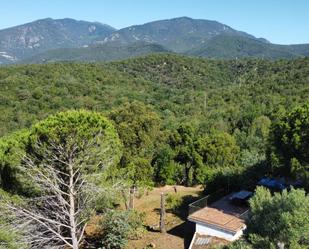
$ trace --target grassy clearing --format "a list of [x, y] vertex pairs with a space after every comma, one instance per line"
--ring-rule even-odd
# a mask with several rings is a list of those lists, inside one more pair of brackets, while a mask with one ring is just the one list
[[[167, 210], [166, 219], [167, 234], [162, 234], [159, 232], [160, 202], [160, 195], [162, 192], [166, 194], [174, 194], [175, 192], [173, 186], [164, 186], [166, 187], [155, 188], [142, 196], [142, 197], [135, 200], [135, 209], [145, 213], [145, 225], [152, 229], [145, 234], [140, 240], [131, 240], [126, 248], [129, 249], [142, 249], [151, 243], [155, 245], [157, 249], [185, 249], [191, 239], [194, 230], [194, 226], [183, 218], [187, 212], [187, 208], [185, 205], [180, 211], [180, 215], [173, 214], [171, 211]], [[191, 187], [177, 186], [177, 194], [184, 198], [197, 198], [203, 190], [201, 186]]]

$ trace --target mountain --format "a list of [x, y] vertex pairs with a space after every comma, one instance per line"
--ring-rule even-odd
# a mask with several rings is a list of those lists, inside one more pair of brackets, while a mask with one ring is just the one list
[[231, 34], [239, 36], [249, 37], [255, 39], [253, 36], [246, 33], [235, 30], [228, 26], [215, 21], [193, 19], [185, 17], [171, 19], [152, 22], [141, 25], [137, 25], [124, 28], [114, 32], [106, 38], [97, 41], [97, 43], [117, 43], [126, 44], [138, 41], [142, 41], [159, 44], [175, 52], [179, 52], [181, 53], [197, 47], [214, 37], [221, 34]]
[[171, 52], [162, 46], [157, 44], [153, 44], [144, 42], [134, 42], [136, 43], [124, 44], [116, 44], [112, 43], [101, 45], [92, 45], [88, 47], [78, 48], [62, 48], [50, 50], [47, 51], [26, 59], [21, 62], [24, 63], [44, 63], [62, 61], [86, 61], [90, 62], [99, 61], [113, 61], [123, 59], [130, 58], [138, 56], [161, 52]]
[[309, 44], [299, 45], [281, 45], [266, 43], [262, 41], [257, 39], [253, 39], [249, 37], [239, 36], [227, 34], [221, 34], [213, 38], [206, 43], [197, 48], [190, 50], [186, 54], [194, 56], [213, 58], [222, 58], [229, 59], [245, 57], [250, 57], [271, 59], [286, 58], [294, 58], [303, 56], [309, 53]]
[[182, 17], [151, 22], [140, 25], [136, 25], [117, 30], [107, 25], [94, 22], [79, 21], [67, 18], [55, 20], [49, 18], [6, 29], [0, 31], [0, 64], [19, 63], [40, 63], [58, 61], [107, 61], [123, 59], [140, 55], [161, 52], [173, 52], [192, 56], [225, 59], [248, 57], [267, 58], [267, 59], [290, 58], [309, 56], [309, 44], [287, 45], [274, 44], [263, 38], [257, 38], [247, 33], [236, 30], [224, 24], [214, 21]]
[[67, 19], [59, 19], [55, 20], [50, 18], [47, 18], [11, 28], [0, 30], [0, 62], [5, 63], [9, 61], [14, 62], [27, 57], [50, 49], [61, 48], [69, 48], [80, 47], [88, 44], [99, 37], [105, 37], [112, 33], [115, 29], [107, 25], [95, 22], [78, 21], [73, 19], [65, 18]]

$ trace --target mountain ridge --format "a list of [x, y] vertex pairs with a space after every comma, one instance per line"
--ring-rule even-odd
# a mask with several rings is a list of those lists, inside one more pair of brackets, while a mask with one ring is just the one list
[[179, 17], [177, 18], [165, 19], [127, 27], [114, 32], [103, 40], [96, 42], [100, 43], [117, 42], [124, 43], [128, 43], [140, 40], [152, 43], [157, 43], [164, 46], [173, 51], [182, 53], [200, 44], [221, 33], [230, 33], [253, 38], [255, 37], [244, 32], [235, 30], [229, 26], [213, 20], [194, 19], [187, 17]]
[[150, 22], [139, 25], [134, 25], [118, 30], [108, 25], [97, 22], [90, 22], [68, 18], [58, 19], [46, 18], [13, 27], [0, 30], [0, 64], [23, 63], [28, 61], [39, 63], [59, 61], [107, 61], [123, 59], [145, 54], [161, 52], [171, 52], [200, 57], [227, 59], [250, 57], [273, 59], [309, 56], [309, 44], [276, 45], [263, 38], [258, 38], [245, 32], [236, 30], [229, 26], [213, 20], [195, 19], [186, 16]]
[[[19, 60], [28, 56], [32, 56], [36, 54], [50, 49], [59, 48], [81, 47], [88, 44], [98, 36], [102, 37], [108, 35], [115, 30], [113, 27], [96, 22], [78, 21], [70, 18], [58, 19], [46, 18], [13, 27], [0, 30], [0, 52], [6, 53], [7, 56], [11, 56]], [[2, 56], [0, 56], [0, 62]]]

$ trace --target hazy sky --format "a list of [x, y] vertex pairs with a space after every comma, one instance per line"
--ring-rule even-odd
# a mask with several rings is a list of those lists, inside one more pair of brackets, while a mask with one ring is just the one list
[[215, 20], [230, 26], [238, 30], [244, 31], [259, 37], [263, 37], [274, 43], [284, 44], [299, 43], [309, 43], [309, 0], [0, 0], [0, 29], [9, 27], [39, 19], [48, 17], [55, 18], [61, 18], [68, 17], [81, 20], [93, 21], [97, 21], [108, 24], [116, 28], [121, 28], [136, 24], [141, 24], [151, 21], [176, 17], [185, 16], [203, 19]]

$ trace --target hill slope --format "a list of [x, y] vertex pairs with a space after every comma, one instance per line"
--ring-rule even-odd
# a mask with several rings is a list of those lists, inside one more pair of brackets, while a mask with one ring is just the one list
[[80, 48], [69, 48], [49, 50], [34, 56], [26, 59], [21, 62], [23, 63], [44, 63], [62, 61], [86, 61], [90, 62], [101, 61], [111, 61], [123, 59], [130, 58], [138, 56], [161, 52], [167, 52], [169, 51], [160, 45], [142, 42], [137, 42], [126, 45], [122, 44], [116, 44], [110, 43], [102, 45], [92, 45], [88, 47]]
[[[4, 55], [12, 57], [11, 61], [15, 61], [40, 52], [56, 48], [62, 48], [79, 47], [88, 44], [98, 37], [104, 37], [112, 33], [115, 29], [107, 25], [97, 23], [82, 21], [77, 21], [73, 19], [60, 19], [56, 20], [49, 18], [47, 18], [11, 28], [0, 30], [0, 53], [6, 53]], [[6, 62], [3, 55], [0, 54], [0, 62]]]
[[268, 43], [263, 42], [259, 40], [248, 37], [241, 36], [229, 35], [223, 34], [225, 35], [219, 35], [211, 39], [206, 43], [195, 49], [188, 51], [187, 54], [189, 55], [212, 58], [223, 58], [227, 59], [236, 58], [248, 57], [263, 58], [271, 59], [286, 58], [292, 58], [309, 55], [309, 44], [297, 45], [279, 45]]
[[102, 64], [76, 63], [64, 63], [36, 65], [24, 65], [0, 67], [0, 136], [5, 135], [10, 131], [29, 126], [32, 123], [60, 110], [84, 108], [98, 111], [107, 112], [127, 101], [139, 100], [153, 105], [164, 121], [164, 125], [168, 127], [174, 127], [181, 123], [189, 122], [207, 131], [213, 127], [231, 132], [248, 128], [256, 117], [263, 115], [271, 115], [283, 109], [288, 110], [294, 106], [309, 99], [308, 89], [309, 59], [305, 58], [290, 60], [269, 61], [252, 59], [244, 60], [219, 61], [194, 58], [169, 54], [158, 54], [131, 59], [125, 61]]

